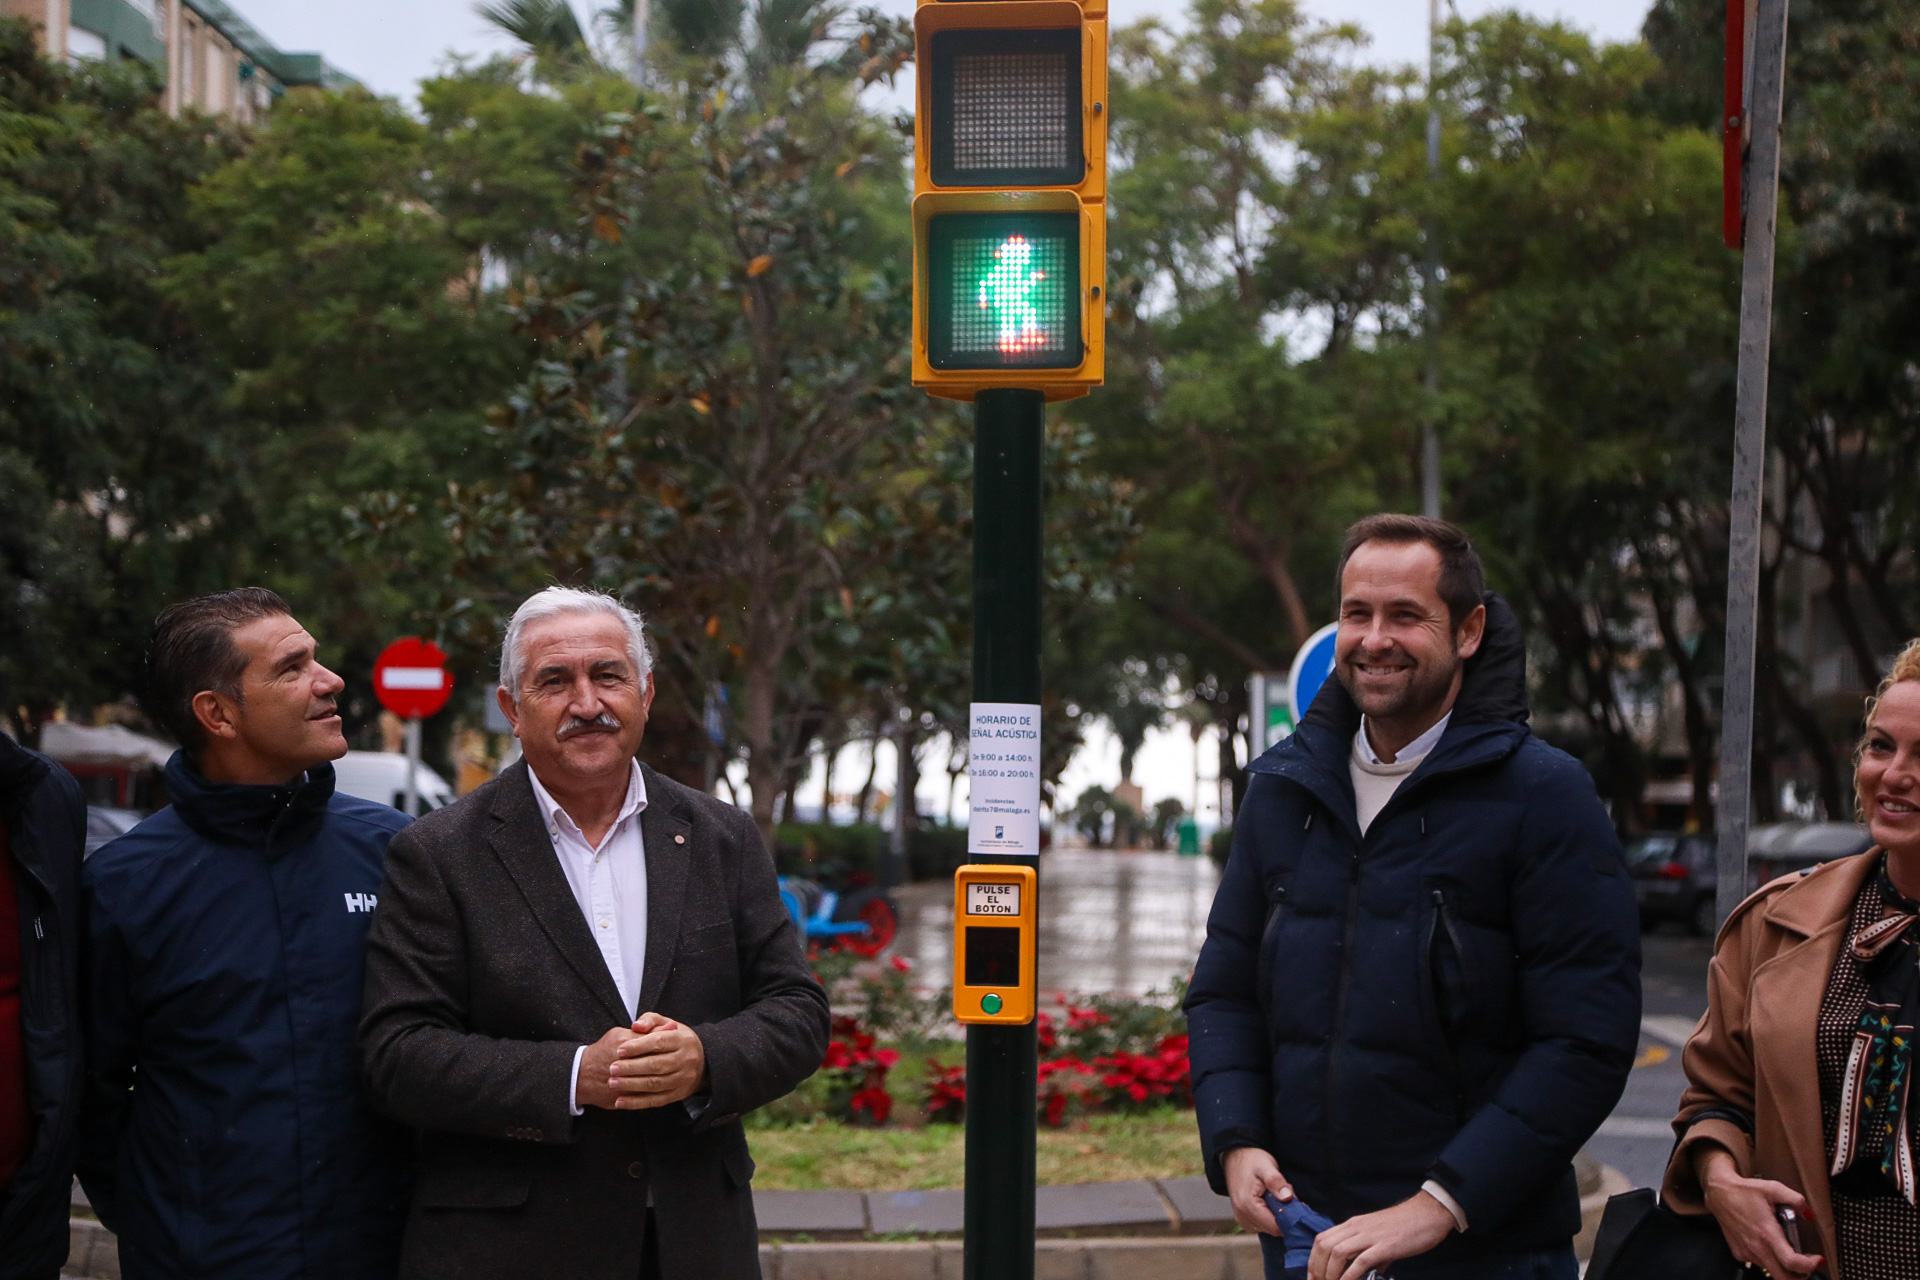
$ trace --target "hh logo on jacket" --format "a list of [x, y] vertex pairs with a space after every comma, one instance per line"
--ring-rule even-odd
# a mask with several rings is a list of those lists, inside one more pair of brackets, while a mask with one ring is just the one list
[[351, 913], [360, 912], [371, 912], [377, 905], [377, 895], [370, 893], [345, 893], [344, 897], [347, 911]]

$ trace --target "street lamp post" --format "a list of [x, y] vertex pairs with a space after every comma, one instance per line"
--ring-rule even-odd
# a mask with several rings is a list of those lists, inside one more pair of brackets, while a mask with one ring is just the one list
[[[1751, 772], [1767, 401], [1788, 6], [1787, 0], [1757, 0], [1747, 134], [1750, 140], [1747, 166], [1733, 468], [1729, 513], [1729, 570], [1721, 750], [1716, 808], [1718, 834], [1716, 912], [1722, 922], [1746, 895], [1748, 832], [1751, 814]], [[1744, 50], [1729, 42], [1728, 60], [1743, 59]]]

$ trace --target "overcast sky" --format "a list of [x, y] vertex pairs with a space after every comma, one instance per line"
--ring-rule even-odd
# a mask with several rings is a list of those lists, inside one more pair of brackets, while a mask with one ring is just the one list
[[[510, 45], [474, 13], [473, 0], [231, 0], [234, 6], [283, 51], [317, 52], [379, 93], [411, 98], [414, 84], [443, 65], [451, 54], [482, 55]], [[1307, 11], [1329, 21], [1355, 21], [1372, 34], [1372, 56], [1382, 62], [1423, 62], [1426, 55], [1427, 0], [1306, 0]], [[1490, 0], [1457, 0], [1456, 9], [1468, 19], [1503, 7], [1516, 7], [1547, 17], [1557, 17], [1608, 40], [1635, 39], [1648, 6], [1645, 0], [1522, 0], [1516, 5]], [[1112, 21], [1117, 27], [1151, 13], [1177, 19], [1187, 0], [1110, 0]], [[879, 0], [887, 8], [910, 13], [913, 0]], [[571, 0], [583, 15], [598, 7], [601, 0]]]

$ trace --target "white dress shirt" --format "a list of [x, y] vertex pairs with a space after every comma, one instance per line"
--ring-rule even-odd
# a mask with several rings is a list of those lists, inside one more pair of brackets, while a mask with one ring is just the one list
[[[1447, 711], [1436, 723], [1396, 753], [1396, 762], [1408, 759], [1421, 760], [1436, 746], [1450, 723], [1451, 711]], [[1360, 729], [1356, 736], [1356, 746], [1368, 763], [1382, 763], [1368, 736], [1367, 718], [1363, 715]]]
[[[589, 843], [579, 827], [529, 769], [536, 804], [562, 870], [631, 1019], [637, 1018], [648, 931], [648, 897], [641, 815], [648, 803], [643, 776], [637, 762], [632, 763], [627, 794], [619, 814], [597, 847]], [[584, 1045], [577, 1048], [569, 1088], [569, 1104], [574, 1114], [581, 1114], [576, 1095], [580, 1061], [586, 1050]]]

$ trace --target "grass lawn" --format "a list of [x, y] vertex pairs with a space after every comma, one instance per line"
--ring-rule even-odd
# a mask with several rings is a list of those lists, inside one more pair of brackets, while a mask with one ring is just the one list
[[[964, 1128], [956, 1124], [862, 1129], [823, 1119], [788, 1127], [751, 1128], [748, 1137], [757, 1166], [755, 1186], [761, 1189], [925, 1190], [962, 1186], [964, 1170]], [[1142, 1114], [1094, 1116], [1059, 1130], [1043, 1127], [1038, 1131], [1037, 1174], [1041, 1185], [1195, 1175], [1201, 1172], [1198, 1136], [1192, 1111], [1168, 1108]]]

